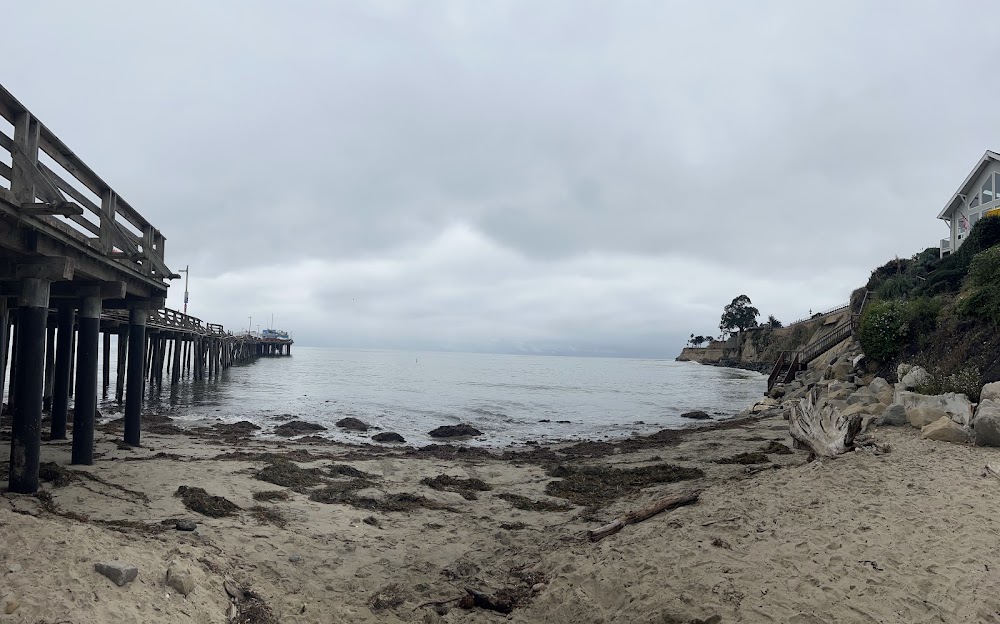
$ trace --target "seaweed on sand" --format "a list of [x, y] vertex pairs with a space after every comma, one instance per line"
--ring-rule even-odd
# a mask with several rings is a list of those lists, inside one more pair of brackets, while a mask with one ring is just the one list
[[256, 505], [249, 509], [250, 514], [260, 524], [272, 524], [284, 529], [287, 525], [287, 519], [283, 512], [277, 508], [272, 506]]
[[267, 490], [265, 491], [260, 491], [254, 492], [252, 496], [255, 501], [264, 502], [283, 501], [287, 501], [290, 497], [287, 491], [283, 490]]
[[465, 479], [446, 475], [439, 475], [432, 478], [427, 477], [421, 480], [421, 484], [425, 485], [435, 490], [454, 492], [458, 493], [468, 500], [475, 500], [478, 498], [476, 492], [483, 491], [488, 491], [492, 489], [490, 485], [480, 479], [472, 478]]
[[257, 472], [254, 476], [259, 480], [289, 488], [301, 492], [306, 488], [319, 485], [325, 482], [324, 473], [318, 468], [302, 468], [293, 462], [278, 456], [268, 458], [269, 464]]
[[766, 454], [762, 452], [746, 452], [715, 460], [715, 463], [722, 464], [732, 464], [747, 465], [768, 463], [770, 460]]
[[180, 497], [184, 506], [188, 509], [209, 517], [217, 518], [231, 515], [240, 510], [239, 506], [225, 498], [220, 496], [209, 495], [205, 489], [198, 487], [182, 486], [178, 487], [175, 496]]
[[654, 484], [676, 482], [704, 477], [702, 469], [685, 467], [665, 463], [627, 469], [622, 469], [604, 465], [582, 466], [559, 465], [548, 472], [552, 476], [561, 479], [547, 483], [545, 492], [549, 495], [567, 499], [575, 504], [593, 506], [605, 503]]
[[562, 503], [558, 503], [542, 500], [533, 500], [527, 497], [521, 495], [510, 493], [500, 493], [495, 496], [510, 503], [516, 508], [523, 510], [541, 512], [561, 512], [570, 510], [573, 506]]

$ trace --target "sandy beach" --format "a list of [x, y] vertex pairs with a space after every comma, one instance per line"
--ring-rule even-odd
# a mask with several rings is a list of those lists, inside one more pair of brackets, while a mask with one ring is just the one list
[[[266, 606], [242, 616], [246, 622], [576, 622], [929, 622], [1000, 621], [1000, 566], [995, 563], [998, 530], [993, 493], [1000, 483], [981, 474], [984, 463], [997, 460], [999, 451], [923, 440], [912, 428], [887, 428], [872, 435], [892, 448], [886, 455], [863, 449], [839, 459], [806, 464], [805, 451], [788, 451], [787, 422], [776, 414], [616, 443], [587, 443], [503, 454], [452, 446], [413, 450], [303, 443], [265, 443], [234, 434], [147, 434], [142, 449], [119, 449], [113, 430], [99, 433], [99, 460], [91, 467], [70, 467], [68, 442], [44, 442], [44, 461], [56, 464], [39, 496], [3, 494], [0, 504], [0, 608], [16, 606], [1, 622], [226, 622], [230, 608], [226, 579], [254, 592]], [[585, 539], [586, 532], [657, 498], [699, 489], [701, 500], [633, 525], [597, 543]], [[240, 507], [232, 515], [214, 518], [187, 509], [176, 493], [179, 486], [199, 487]], [[116, 560], [139, 567], [138, 579], [121, 588], [93, 570], [95, 562]], [[458, 605], [468, 589], [509, 600], [510, 614]], [[187, 597], [164, 583], [171, 561], [195, 583]], [[748, 465], [717, 462], [770, 447], [766, 463]], [[442, 491], [420, 481], [442, 475], [478, 481], [445, 484], [465, 491]], [[287, 492], [287, 500], [254, 501], [255, 492]], [[175, 519], [196, 520], [196, 531], [177, 531]], [[259, 479], [311, 481], [312, 485], [279, 486]], [[663, 463], [689, 470], [663, 471]]]

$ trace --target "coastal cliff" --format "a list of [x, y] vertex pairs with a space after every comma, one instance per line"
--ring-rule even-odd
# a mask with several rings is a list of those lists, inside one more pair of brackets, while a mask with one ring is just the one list
[[850, 317], [850, 310], [845, 307], [779, 328], [764, 326], [749, 329], [739, 334], [735, 334], [725, 341], [711, 341], [707, 347], [685, 347], [676, 359], [678, 361], [690, 361], [704, 364], [770, 372], [779, 354], [783, 351], [803, 349], [809, 345], [820, 340]]

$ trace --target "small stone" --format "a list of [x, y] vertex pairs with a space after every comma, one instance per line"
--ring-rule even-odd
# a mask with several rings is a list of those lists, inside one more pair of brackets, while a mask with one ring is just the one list
[[531, 589], [533, 593], [538, 593], [545, 589], [546, 585], [545, 584], [540, 582], [533, 585]]
[[18, 563], [15, 563], [8, 566], [8, 571], [11, 573], [17, 573], [21, 571], [22, 569], [22, 565]]
[[187, 519], [176, 520], [175, 529], [181, 531], [193, 531], [197, 529], [197, 524], [195, 521]]
[[194, 590], [195, 584], [193, 577], [190, 572], [182, 568], [177, 563], [171, 563], [167, 570], [166, 585], [181, 594], [186, 596]]
[[295, 554], [288, 557], [290, 563], [298, 563], [302, 561], [302, 557], [298, 554]]
[[19, 607], [19, 602], [15, 597], [9, 596], [4, 599], [4, 614], [9, 615], [14, 613]]
[[136, 566], [119, 562], [99, 562], [95, 564], [95, 570], [108, 578], [118, 586], [123, 586], [136, 578], [138, 574], [138, 569]]

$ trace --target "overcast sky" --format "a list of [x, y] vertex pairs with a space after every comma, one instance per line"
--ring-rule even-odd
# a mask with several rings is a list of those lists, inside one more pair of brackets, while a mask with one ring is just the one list
[[[304, 345], [675, 356], [690, 333], [716, 333], [722, 307], [738, 294], [747, 293], [762, 312], [786, 321], [844, 302], [878, 264], [935, 245], [948, 232], [936, 215], [986, 149], [1000, 148], [999, 5], [993, 2], [853, 1], [737, 1], [446, 0], [77, 2], [8, 2], [2, 83], [167, 237], [167, 263], [173, 270], [191, 265], [190, 313], [234, 330], [274, 320]], [[168, 306], [182, 307], [182, 280], [173, 282]]]

